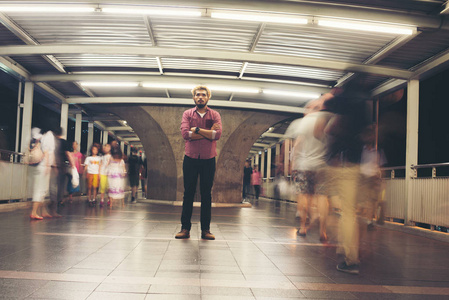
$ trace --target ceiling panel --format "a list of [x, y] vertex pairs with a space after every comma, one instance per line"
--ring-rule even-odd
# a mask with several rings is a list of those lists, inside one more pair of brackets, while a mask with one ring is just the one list
[[142, 16], [138, 15], [118, 15], [104, 14], [95, 12], [93, 13], [53, 14], [10, 13], [6, 14], [11, 18], [41, 44], [76, 44], [108, 45], [151, 46], [151, 41], [149, 37], [148, 31]]
[[253, 40], [259, 24], [254, 22], [225, 21], [207, 18], [152, 18], [151, 21], [156, 40], [158, 46], [165, 47], [210, 49], [221, 50], [248, 51]]
[[361, 63], [396, 38], [396, 35], [383, 35], [374, 33], [351, 31], [344, 31], [308, 25], [287, 26], [283, 25], [270, 25], [266, 26], [255, 50], [258, 53], [264, 53], [299, 56], [311, 58], [337, 60], [347, 62]]

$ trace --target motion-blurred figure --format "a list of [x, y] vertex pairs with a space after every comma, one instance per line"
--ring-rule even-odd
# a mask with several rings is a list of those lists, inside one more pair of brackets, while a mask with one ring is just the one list
[[243, 202], [245, 202], [248, 194], [249, 194], [251, 185], [251, 178], [252, 168], [250, 165], [250, 161], [246, 160], [248, 161], [245, 161], [244, 169], [243, 182], [243, 187], [242, 196]]
[[[373, 229], [373, 218], [379, 204], [382, 214], [383, 212], [382, 189], [382, 183], [380, 167], [387, 163], [383, 150], [376, 149], [375, 129], [374, 126], [368, 126], [362, 133], [361, 138], [364, 144], [361, 157], [360, 172], [360, 188], [359, 205], [360, 213], [367, 223], [369, 229]], [[384, 217], [377, 216], [379, 221]]]
[[138, 185], [139, 185], [139, 175], [140, 165], [139, 158], [137, 155], [137, 151], [136, 147], [131, 149], [131, 154], [128, 159], [128, 176], [131, 189], [131, 203], [135, 203], [136, 201]]
[[83, 163], [83, 155], [79, 150], [79, 145], [77, 141], [73, 141], [72, 146], [72, 150], [71, 154], [72, 160], [73, 163], [76, 168], [79, 175], [79, 181], [80, 185], [74, 188], [71, 181], [71, 176], [69, 176], [68, 185], [67, 183], [67, 188], [69, 195], [69, 203], [72, 203], [73, 199], [73, 194], [81, 191], [81, 187], [80, 187], [82, 180], [82, 175], [84, 170], [82, 165]]
[[318, 99], [310, 102], [307, 106], [308, 111], [303, 118], [295, 130], [297, 134], [293, 149], [293, 159], [294, 181], [296, 186], [298, 209], [301, 224], [297, 233], [300, 236], [305, 236], [307, 232], [306, 221], [308, 214], [310, 219], [310, 226], [319, 217], [320, 225], [320, 241], [327, 241], [326, 222], [329, 208], [326, 175], [327, 141], [324, 129], [320, 125], [324, 120], [328, 120], [334, 115], [330, 112], [322, 111], [323, 101], [328, 96], [326, 95]]
[[48, 131], [42, 135], [40, 128], [32, 128], [32, 138], [34, 143], [39, 143], [43, 156], [41, 160], [37, 163], [34, 181], [33, 194], [32, 202], [33, 200], [33, 206], [30, 218], [34, 220], [41, 220], [45, 217], [51, 217], [47, 210], [47, 205], [48, 203], [45, 198], [49, 191], [51, 167], [54, 161], [55, 140], [52, 132]]
[[119, 202], [120, 207], [124, 207], [124, 193], [125, 185], [126, 169], [124, 160], [122, 158], [122, 154], [121, 149], [117, 146], [111, 148], [111, 158], [107, 169], [108, 175], [108, 195], [110, 199], [111, 203], [111, 209], [114, 205], [114, 202]]
[[[102, 151], [103, 153], [100, 168], [100, 207], [104, 207], [105, 193], [107, 192], [108, 188], [108, 169], [111, 158], [111, 145], [107, 144], [103, 146]], [[108, 199], [108, 206], [109, 204], [110, 203]]]
[[93, 144], [91, 148], [91, 156], [88, 156], [85, 160], [85, 173], [87, 174], [86, 178], [87, 182], [87, 189], [88, 189], [87, 193], [89, 205], [94, 206], [96, 201], [97, 190], [99, 183], [99, 173], [101, 162], [101, 157], [98, 156], [99, 152], [100, 146], [99, 144]]
[[251, 185], [253, 186], [255, 194], [255, 199], [258, 200], [261, 192], [261, 187], [262, 179], [260, 171], [259, 173], [259, 169], [258, 165], [255, 165], [251, 175]]
[[336, 252], [344, 256], [344, 261], [337, 265], [337, 270], [348, 273], [355, 274], [359, 274], [359, 231], [356, 213], [358, 189], [360, 175], [359, 162], [360, 164], [362, 144], [359, 138], [360, 131], [366, 126], [365, 111], [368, 95], [361, 90], [357, 82], [353, 81], [351, 87], [347, 87], [344, 91], [339, 91], [332, 99], [327, 100], [324, 105], [336, 115], [323, 124], [324, 133], [328, 135], [331, 141], [328, 150], [329, 158], [328, 162], [329, 166], [329, 174], [331, 178], [333, 193], [338, 196], [341, 202], [341, 209], [340, 226], [338, 236], [339, 244]]

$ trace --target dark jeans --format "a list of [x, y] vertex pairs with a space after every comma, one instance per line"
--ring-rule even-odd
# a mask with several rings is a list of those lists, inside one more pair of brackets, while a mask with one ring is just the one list
[[259, 185], [254, 185], [255, 195], [257, 201], [259, 198], [261, 186]]
[[210, 230], [211, 212], [211, 189], [212, 189], [215, 171], [215, 158], [209, 159], [195, 159], [185, 156], [183, 164], [184, 190], [183, 208], [181, 217], [182, 229], [191, 230], [191, 218], [192, 214], [194, 197], [196, 189], [198, 177], [199, 175], [200, 181], [201, 205], [201, 230]]
[[251, 187], [250, 182], [246, 183], [244, 181], [243, 186], [242, 198], [244, 198], [245, 199], [247, 195], [248, 193], [249, 195]]

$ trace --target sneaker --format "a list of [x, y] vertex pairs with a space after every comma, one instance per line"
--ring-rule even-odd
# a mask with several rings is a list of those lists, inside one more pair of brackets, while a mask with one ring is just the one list
[[136, 203], [136, 199], [133, 197], [132, 196], [131, 203]]
[[190, 230], [184, 229], [183, 228], [180, 232], [175, 235], [175, 238], [178, 239], [185, 239], [190, 238]]
[[104, 201], [102, 201], [104, 200], [100, 201], [100, 207], [103, 207], [104, 205]]
[[201, 236], [202, 239], [211, 240], [215, 240], [215, 236], [208, 230], [203, 230]]
[[341, 262], [343, 263], [338, 264], [336, 268], [338, 269], [336, 270], [343, 272], [351, 274], [358, 275], [359, 273], [359, 266], [358, 264], [348, 265], [347, 266], [346, 262]]

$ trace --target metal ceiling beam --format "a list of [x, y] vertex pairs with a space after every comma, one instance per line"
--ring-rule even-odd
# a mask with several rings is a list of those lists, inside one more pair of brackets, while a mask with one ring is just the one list
[[137, 136], [137, 138], [122, 138], [123, 141], [132, 142], [140, 142], [140, 140]]
[[275, 83], [264, 81], [246, 80], [245, 78], [238, 80], [234, 78], [209, 78], [199, 77], [166, 75], [162, 76], [158, 75], [130, 75], [94, 74], [63, 74], [47, 75], [43, 74], [41, 75], [32, 75], [30, 78], [31, 81], [40, 82], [67, 82], [90, 81], [95, 82], [108, 81], [113, 82], [117, 81], [138, 82], [148, 82], [165, 84], [169, 83], [194, 84], [219, 85], [241, 87], [264, 88], [268, 89], [281, 90], [316, 93], [321, 94], [329, 91], [329, 88], [310, 86], [306, 86], [298, 84]]
[[256, 147], [260, 147], [265, 148], [270, 146], [270, 144], [258, 143], [254, 143], [253, 146]]
[[[420, 34], [420, 31], [413, 34], [408, 36], [402, 36], [397, 38], [393, 41], [382, 48], [370, 57], [364, 61], [363, 60], [363, 64], [376, 64], [380, 61], [385, 58], [396, 50], [403, 46], [410, 41]], [[336, 86], [340, 87], [342, 86], [352, 79], [355, 73], [347, 73], [338, 80]]]
[[[171, 105], [193, 106], [193, 99], [175, 98], [166, 99], [168, 98], [146, 97], [96, 97], [92, 98], [84, 97], [67, 98], [68, 104], [110, 104], [114, 103], [131, 104], [148, 104]], [[296, 114], [301, 114], [305, 112], [305, 109], [301, 107], [278, 105], [246, 102], [234, 101], [230, 101], [210, 100], [208, 104], [212, 107], [220, 107], [244, 109], [259, 110], [282, 112]]]
[[428, 60], [423, 64], [416, 69], [414, 73], [413, 79], [418, 79], [422, 80], [431, 76], [445, 68], [449, 65], [449, 49], [447, 49], [447, 50], [439, 54]]
[[269, 137], [282, 139], [284, 136], [283, 134], [271, 133], [264, 133], [263, 132], [262, 137]]
[[113, 131], [127, 131], [134, 130], [129, 126], [113, 126], [111, 127], [107, 127], [106, 130]]
[[368, 65], [331, 60], [317, 59], [284, 55], [270, 54], [251, 53], [235, 51], [225, 51], [198, 49], [168, 48], [158, 47], [124, 46], [73, 45], [28, 45], [26, 46], [4, 46], [0, 47], [0, 56], [21, 55], [46, 55], [69, 54], [103, 54], [126, 55], [137, 55], [157, 57], [169, 57], [198, 58], [215, 60], [236, 61], [244, 62], [301, 66], [350, 72], [357, 72], [402, 79], [408, 79], [413, 75], [411, 71], [396, 68]]
[[407, 86], [407, 81], [405, 80], [393, 79], [384, 83], [371, 91], [371, 95], [374, 99], [374, 97], [379, 97]]
[[[392, 23], [410, 25], [415, 25], [419, 27], [434, 29], [449, 29], [449, 20], [432, 15], [413, 13], [408, 10], [403, 10], [383, 8], [376, 8], [372, 6], [364, 5], [338, 3], [330, 0], [326, 2], [310, 1], [271, 1], [267, 0], [263, 1], [245, 0], [198, 0], [187, 2], [184, 0], [164, 0], [162, 4], [166, 7], [183, 7], [202, 8], [208, 10], [216, 8], [221, 9], [254, 11], [264, 12], [293, 14], [330, 17], [349, 19], [370, 20], [380, 22]], [[134, 5], [161, 6], [161, 0], [127, 0], [125, 5]], [[109, 0], [106, 4], [119, 4], [123, 5], [124, 0]], [[61, 0], [47, 0], [46, 3], [55, 3], [64, 4], [65, 2]], [[70, 3], [84, 3], [93, 1], [77, 0], [71, 0]], [[34, 0], [29, 2], [43, 2]]]
[[[26, 31], [7, 16], [0, 12], [0, 23], [2, 24], [15, 35], [27, 44], [30, 45], [39, 45], [40, 43], [36, 40]], [[52, 55], [42, 55], [42, 57], [61, 73], [66, 73], [63, 64]]]

